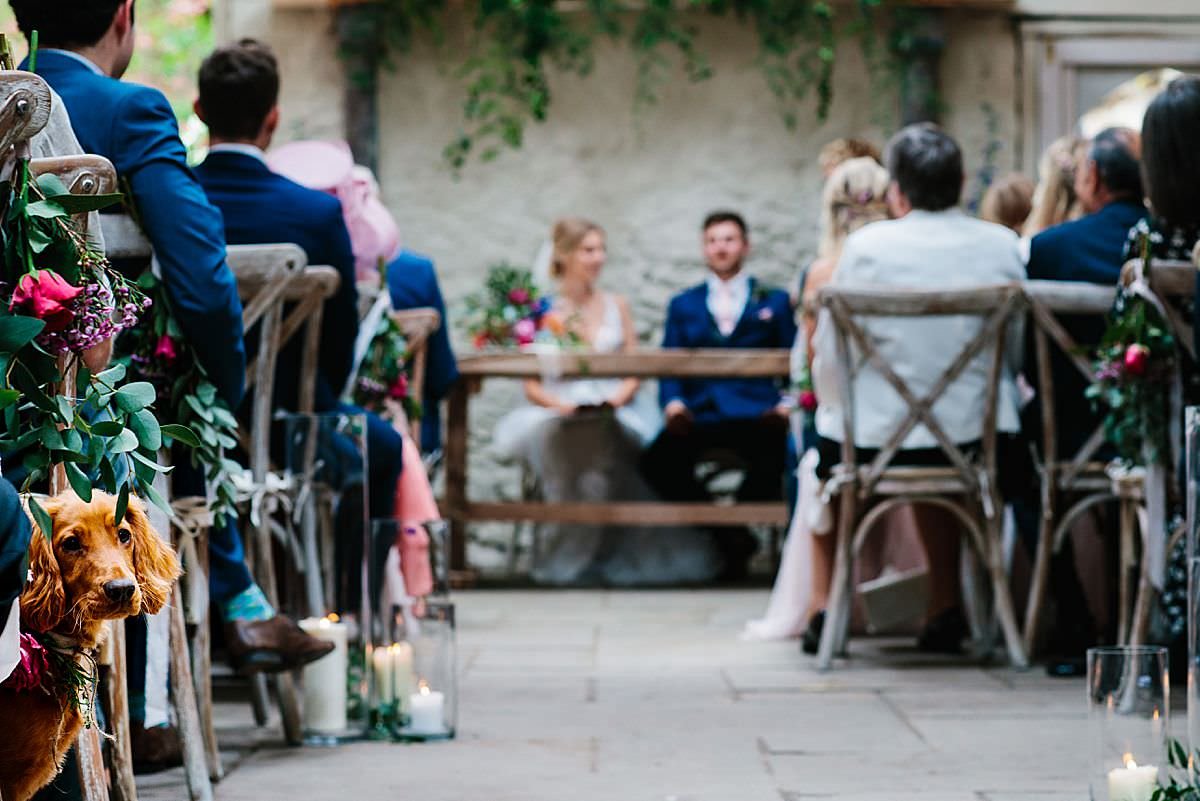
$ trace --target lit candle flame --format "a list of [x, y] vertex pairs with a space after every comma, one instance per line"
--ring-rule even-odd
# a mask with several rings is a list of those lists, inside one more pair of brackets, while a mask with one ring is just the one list
[[419, 682], [419, 693], [424, 696], [428, 696], [431, 692], [430, 688], [428, 684], [424, 679]]
[[1124, 765], [1125, 763], [1126, 768], [1131, 769], [1137, 768], [1137, 763], [1135, 762], [1131, 753], [1126, 753], [1123, 757]]
[[336, 613], [330, 613], [325, 619], [332, 623], [336, 623], [339, 622], [340, 618]]

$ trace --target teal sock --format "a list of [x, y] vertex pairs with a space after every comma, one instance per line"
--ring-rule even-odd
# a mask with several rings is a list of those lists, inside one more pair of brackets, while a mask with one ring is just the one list
[[276, 612], [257, 583], [252, 585], [228, 601], [222, 604], [222, 610], [225, 620], [263, 621], [275, 616]]

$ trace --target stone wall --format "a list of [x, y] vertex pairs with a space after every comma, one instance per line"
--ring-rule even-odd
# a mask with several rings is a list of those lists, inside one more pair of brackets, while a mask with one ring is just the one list
[[[556, 217], [568, 214], [592, 217], [608, 230], [610, 258], [603, 280], [608, 288], [630, 296], [640, 335], [649, 343], [658, 338], [667, 300], [676, 291], [703, 278], [698, 227], [705, 212], [718, 207], [738, 208], [752, 224], [753, 272], [776, 285], [788, 285], [814, 254], [821, 177], [815, 160], [820, 146], [831, 138], [854, 134], [882, 142], [896, 122], [896, 76], [874, 85], [853, 43], [838, 54], [834, 104], [826, 121], [803, 115], [799, 130], [788, 130], [755, 62], [757, 43], [754, 32], [735, 24], [701, 19], [701, 47], [712, 58], [714, 77], [696, 85], [679, 76], [663, 85], [657, 104], [634, 111], [635, 66], [627, 51], [611, 44], [599, 47], [595, 71], [589, 77], [556, 76], [549, 121], [529, 128], [524, 147], [486, 164], [472, 163], [457, 177], [441, 162], [441, 149], [459, 127], [462, 91], [445, 56], [462, 33], [450, 30], [445, 51], [418, 50], [398, 58], [396, 71], [383, 75], [380, 92], [380, 176], [387, 203], [399, 219], [406, 245], [435, 257], [451, 313], [477, 288], [488, 266], [502, 260], [530, 264]], [[953, 11], [946, 16], [947, 47], [942, 74], [946, 125], [963, 143], [970, 177], [981, 165], [990, 141], [1005, 143], [997, 157], [1003, 170], [1014, 164], [1016, 75], [1014, 35], [1007, 15]], [[335, 128], [342, 84], [331, 58], [333, 25], [327, 11], [270, 12], [268, 0], [236, 0], [237, 12], [227, 16], [229, 34], [266, 36], [284, 56], [284, 132], [322, 135]], [[510, 497], [519, 487], [513, 472], [495, 469], [484, 448], [499, 416], [518, 401], [519, 388], [496, 381], [473, 406], [472, 494]]]

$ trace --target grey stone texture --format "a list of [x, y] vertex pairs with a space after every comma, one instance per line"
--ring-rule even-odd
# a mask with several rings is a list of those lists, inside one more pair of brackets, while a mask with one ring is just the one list
[[[246, 702], [225, 691], [219, 709], [221, 742], [231, 748], [232, 774], [217, 787], [217, 801], [417, 799], [421, 801], [676, 801], [1057, 801], [1087, 797], [1087, 732], [1083, 682], [922, 655], [905, 639], [854, 640], [850, 657], [830, 673], [818, 673], [793, 641], [768, 643], [740, 641], [741, 624], [764, 609], [767, 595], [761, 589], [651, 592], [545, 591], [476, 591], [460, 593], [460, 735], [454, 742], [415, 746], [363, 743], [332, 749], [285, 749], [278, 729], [253, 730]], [[176, 801], [185, 797], [178, 772], [143, 780], [142, 801]]]

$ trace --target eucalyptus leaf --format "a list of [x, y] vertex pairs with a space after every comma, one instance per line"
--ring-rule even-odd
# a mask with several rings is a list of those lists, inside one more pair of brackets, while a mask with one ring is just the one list
[[157, 462], [157, 460], [140, 452], [135, 451], [130, 454], [134, 460], [150, 468], [156, 472], [166, 474], [171, 472], [174, 468], [170, 465], [163, 465]]
[[100, 373], [95, 376], [96, 380], [110, 387], [114, 386], [125, 378], [127, 371], [125, 364], [116, 364]]
[[160, 427], [162, 436], [176, 441], [193, 448], [200, 447], [201, 442], [193, 430], [187, 426], [176, 424], [165, 424]]
[[102, 457], [98, 460], [101, 485], [106, 492], [115, 493], [117, 489], [117, 484], [114, 465], [109, 457]]
[[154, 403], [156, 395], [153, 385], [147, 382], [133, 382], [123, 386], [115, 392], [114, 401], [115, 405], [120, 409], [127, 412], [134, 412], [139, 411]]
[[15, 353], [28, 344], [45, 328], [45, 321], [36, 318], [17, 315], [0, 315], [0, 352]]
[[53, 423], [47, 423], [41, 427], [40, 442], [47, 448], [51, 450], [62, 450], [66, 449], [61, 433]]
[[93, 423], [91, 427], [91, 432], [97, 436], [108, 437], [116, 436], [125, 430], [125, 426], [119, 422], [111, 420], [104, 420]]
[[130, 487], [127, 482], [121, 488], [117, 498], [116, 506], [114, 512], [114, 525], [118, 526], [124, 521], [128, 506], [130, 494]]
[[29, 510], [34, 519], [34, 521], [45, 537], [48, 543], [53, 543], [53, 521], [51, 517], [38, 502], [36, 498], [30, 497], [28, 502], [29, 506]]
[[0, 389], [0, 410], [4, 409], [19, 401], [21, 397], [21, 395], [19, 391], [12, 389]]
[[[46, 203], [52, 203], [71, 215], [97, 211], [110, 207], [123, 201], [123, 195], [118, 193], [87, 195], [76, 195], [68, 192], [47, 197]], [[38, 204], [30, 204], [31, 207]]]
[[151, 483], [146, 483], [141, 486], [141, 491], [146, 497], [153, 504], [165, 513], [170, 517], [174, 517], [174, 513], [169, 502], [157, 491]]
[[124, 429], [116, 436], [111, 439], [109, 444], [109, 448], [114, 454], [127, 453], [136, 450], [139, 445], [138, 437], [130, 430]]
[[25, 209], [25, 214], [30, 217], [44, 219], [52, 219], [70, 216], [65, 207], [55, 200], [48, 199], [29, 203]]
[[162, 445], [162, 439], [161, 428], [154, 414], [143, 408], [131, 416], [129, 420], [129, 427], [135, 433], [141, 446], [151, 451], [157, 451]]
[[80, 499], [86, 503], [90, 503], [92, 499], [92, 484], [90, 480], [76, 464], [72, 463], [66, 463], [65, 468], [66, 476], [73, 489]]
[[187, 404], [200, 418], [209, 423], [213, 423], [214, 421], [212, 410], [200, 403], [195, 396], [189, 395], [184, 399]]

